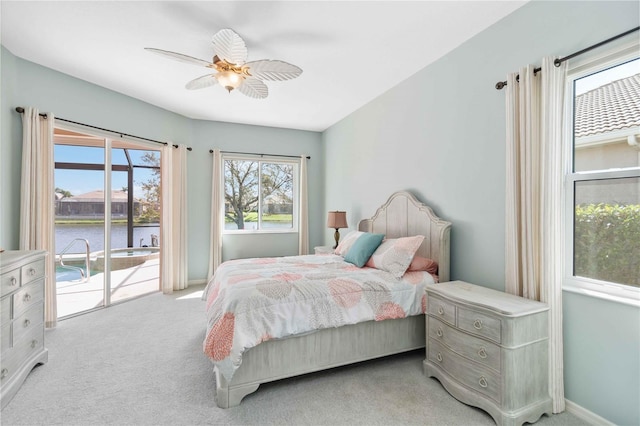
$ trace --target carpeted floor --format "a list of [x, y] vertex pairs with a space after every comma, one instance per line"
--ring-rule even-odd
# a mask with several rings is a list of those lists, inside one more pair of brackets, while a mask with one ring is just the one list
[[[45, 344], [49, 351], [49, 362], [33, 370], [18, 393], [1, 414], [1, 425], [153, 425], [160, 424], [183, 425], [211, 424], [328, 425], [494, 425], [492, 418], [482, 411], [460, 403], [446, 392], [437, 380], [422, 375], [423, 350], [262, 385], [256, 392], [246, 397], [239, 407], [224, 410], [217, 407], [214, 401], [215, 390], [212, 366], [201, 350], [205, 326], [204, 303], [197, 297], [202, 286], [165, 296], [154, 294], [106, 309], [61, 321], [56, 329], [47, 331]], [[570, 414], [564, 413], [539, 420], [540, 425], [583, 425], [583, 421]]]

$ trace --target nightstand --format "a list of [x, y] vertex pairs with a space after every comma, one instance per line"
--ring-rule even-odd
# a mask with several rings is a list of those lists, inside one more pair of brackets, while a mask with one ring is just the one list
[[315, 254], [317, 255], [330, 254], [334, 254], [334, 248], [330, 246], [316, 246], [318, 247], [314, 247]]
[[551, 414], [552, 403], [548, 393], [548, 305], [535, 301], [460, 281], [427, 286], [426, 345], [427, 358], [424, 362], [425, 373], [438, 379], [449, 393], [459, 400], [487, 411], [499, 425], [520, 425], [526, 422], [534, 423], [544, 413]]

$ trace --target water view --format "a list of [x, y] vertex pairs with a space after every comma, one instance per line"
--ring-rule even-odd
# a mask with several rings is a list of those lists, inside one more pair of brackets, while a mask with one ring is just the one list
[[[79, 238], [88, 239], [91, 252], [104, 250], [104, 224], [75, 224], [56, 224], [55, 240], [56, 254], [58, 254], [70, 244], [74, 239]], [[149, 226], [138, 226], [133, 229], [133, 247], [151, 246], [152, 234], [159, 237], [160, 233], [160, 227], [156, 225]], [[127, 228], [126, 224], [112, 224], [111, 229], [111, 245], [112, 249], [127, 247]], [[84, 243], [76, 242], [67, 253], [84, 253], [85, 249]]]

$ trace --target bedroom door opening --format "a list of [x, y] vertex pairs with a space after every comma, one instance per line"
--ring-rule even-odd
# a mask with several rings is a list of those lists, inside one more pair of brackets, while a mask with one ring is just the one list
[[160, 225], [159, 208], [160, 152], [145, 145], [81, 133], [72, 130], [56, 128], [54, 133], [55, 189], [56, 278], [58, 319], [65, 318], [105, 307], [160, 290]]

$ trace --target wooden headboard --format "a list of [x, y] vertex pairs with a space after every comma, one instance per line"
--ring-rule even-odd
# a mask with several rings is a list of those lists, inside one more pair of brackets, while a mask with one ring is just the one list
[[451, 223], [443, 220], [434, 214], [432, 209], [419, 201], [411, 193], [404, 191], [398, 191], [390, 196], [386, 203], [379, 208], [371, 219], [362, 219], [357, 226], [359, 231], [385, 234], [385, 238], [398, 238], [417, 235], [424, 235], [425, 239], [418, 251], [418, 255], [436, 260], [439, 265], [439, 282], [446, 282], [450, 280], [450, 237]]

